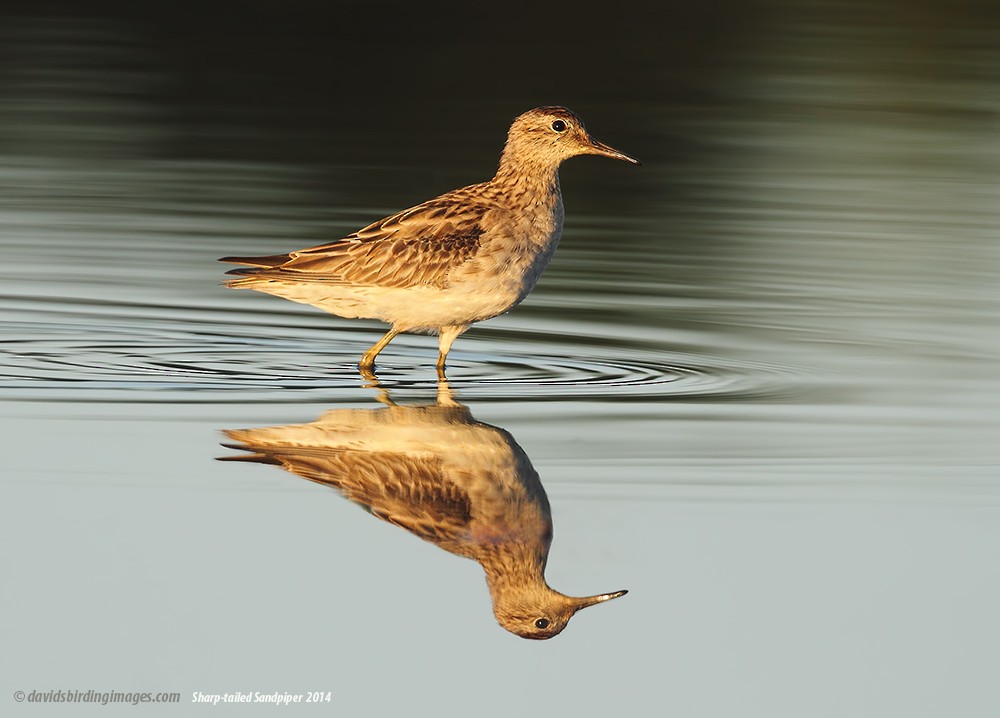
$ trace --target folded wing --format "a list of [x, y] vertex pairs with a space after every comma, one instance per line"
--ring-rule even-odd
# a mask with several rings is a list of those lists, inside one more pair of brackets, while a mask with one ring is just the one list
[[481, 203], [456, 202], [454, 197], [445, 195], [374, 223], [338, 241], [282, 255], [259, 257], [225, 257], [221, 261], [251, 266], [229, 271], [229, 275], [301, 282], [333, 283], [394, 288], [403, 288], [421, 285], [444, 286], [450, 272], [473, 257], [480, 246], [483, 216], [490, 207]]

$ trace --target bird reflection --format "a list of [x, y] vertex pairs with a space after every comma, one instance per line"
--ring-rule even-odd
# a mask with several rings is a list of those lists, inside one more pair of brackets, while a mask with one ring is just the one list
[[578, 610], [624, 595], [625, 590], [585, 597], [569, 597], [549, 587], [543, 577], [552, 536], [551, 512], [544, 489], [526, 454], [507, 431], [475, 420], [467, 407], [455, 401], [446, 383], [440, 383], [435, 405], [397, 406], [386, 391], [379, 388], [383, 409], [333, 409], [308, 424], [224, 431], [236, 443], [225, 445], [252, 453], [225, 459], [276, 465], [309, 480], [333, 487], [380, 519], [396, 525], [448, 551], [477, 561], [484, 568], [496, 619], [502, 627], [524, 638], [547, 639], [559, 634]]

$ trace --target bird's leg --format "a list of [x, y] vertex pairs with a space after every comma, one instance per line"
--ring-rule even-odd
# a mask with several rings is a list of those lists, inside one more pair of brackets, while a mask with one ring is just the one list
[[449, 326], [441, 327], [439, 331], [439, 354], [436, 365], [439, 379], [445, 379], [445, 369], [447, 356], [454, 341], [467, 329], [469, 325], [460, 325], [458, 326]]
[[362, 374], [366, 376], [374, 372], [375, 359], [378, 355], [392, 339], [401, 332], [393, 327], [374, 345], [367, 351], [364, 354], [359, 365], [359, 368]]

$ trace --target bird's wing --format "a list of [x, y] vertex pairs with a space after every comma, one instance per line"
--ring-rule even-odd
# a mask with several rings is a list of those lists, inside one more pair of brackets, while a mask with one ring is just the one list
[[339, 448], [268, 445], [253, 442], [252, 430], [232, 430], [225, 433], [242, 443], [238, 447], [256, 453], [232, 458], [239, 460], [279, 465], [293, 473], [315, 482], [337, 489], [348, 499], [362, 506], [374, 515], [434, 543], [451, 542], [468, 533], [472, 518], [470, 497], [465, 490], [446, 478], [440, 458], [428, 453], [354, 450]]
[[481, 242], [483, 215], [493, 207], [483, 196], [463, 188], [398, 213], [374, 223], [338, 241], [290, 253], [286, 262], [257, 269], [237, 269], [229, 273], [267, 278], [394, 288], [402, 288], [420, 285], [444, 286], [451, 271], [474, 256]]

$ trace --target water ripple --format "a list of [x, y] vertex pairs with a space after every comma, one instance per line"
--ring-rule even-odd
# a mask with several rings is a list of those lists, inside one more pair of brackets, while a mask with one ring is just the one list
[[[0, 398], [13, 400], [105, 402], [130, 401], [218, 403], [268, 401], [329, 401], [326, 390], [307, 397], [305, 391], [357, 388], [365, 383], [356, 370], [357, 359], [378, 334], [371, 326], [321, 329], [234, 324], [221, 320], [159, 319], [139, 324], [134, 317], [105, 317], [100, 321], [12, 321], [0, 346]], [[789, 397], [801, 373], [792, 367], [729, 361], [723, 356], [644, 344], [623, 349], [613, 341], [597, 342], [583, 333], [574, 336], [571, 325], [553, 341], [544, 333], [498, 330], [468, 334], [450, 358], [449, 379], [466, 397], [502, 399], [534, 397], [564, 400], [730, 400]], [[403, 389], [434, 385], [435, 338], [404, 336], [397, 339], [383, 357], [379, 378], [385, 386]]]

